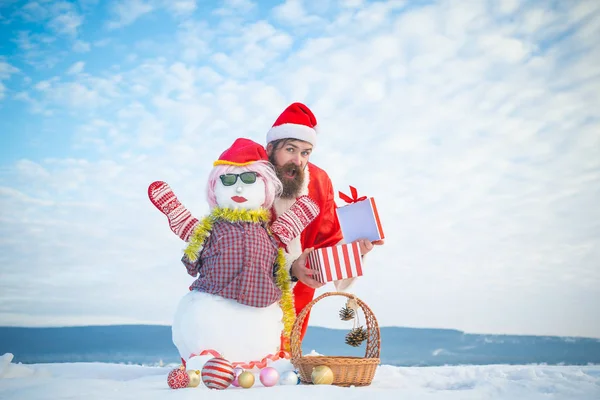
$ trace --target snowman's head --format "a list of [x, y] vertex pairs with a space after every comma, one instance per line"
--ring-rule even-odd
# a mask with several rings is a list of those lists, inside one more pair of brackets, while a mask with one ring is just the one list
[[282, 190], [282, 186], [271, 164], [265, 161], [258, 161], [249, 165], [243, 166], [219, 165], [213, 168], [209, 177], [207, 192], [208, 202], [211, 208], [218, 207], [231, 209], [240, 208], [247, 209], [270, 208], [276, 196], [280, 194]]
[[217, 207], [234, 209], [238, 208], [247, 209], [270, 208], [276, 196], [280, 195], [282, 190], [281, 181], [277, 178], [274, 168], [269, 162], [264, 148], [259, 144], [247, 139], [237, 139], [231, 147], [221, 154], [220, 159], [214, 162], [214, 167], [209, 176], [207, 188], [207, 199], [211, 208]]

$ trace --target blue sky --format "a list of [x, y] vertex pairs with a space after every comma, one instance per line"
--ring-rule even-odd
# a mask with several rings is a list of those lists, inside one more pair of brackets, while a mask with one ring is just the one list
[[[596, 305], [600, 300], [600, 71], [600, 4], [595, 1], [545, 2], [508, 0], [496, 1], [264, 1], [236, 0], [0, 1], [0, 325], [49, 325], [135, 322], [170, 323], [175, 306], [191, 282], [179, 260], [183, 246], [147, 199], [146, 188], [153, 180], [167, 180], [184, 203], [199, 217], [208, 211], [203, 188], [213, 160], [240, 135], [261, 142], [279, 113], [292, 101], [302, 101], [314, 110], [322, 130], [312, 160], [329, 172], [337, 191], [351, 186], [377, 199], [388, 239], [386, 245], [370, 255], [366, 273], [353, 290], [375, 310], [381, 325], [458, 328], [471, 332], [600, 336]], [[314, 313], [312, 324], [336, 327], [337, 304], [330, 303]]]

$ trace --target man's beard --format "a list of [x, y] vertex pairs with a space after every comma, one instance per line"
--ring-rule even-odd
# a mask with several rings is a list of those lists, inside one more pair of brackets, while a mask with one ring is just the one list
[[304, 181], [304, 170], [293, 163], [289, 162], [282, 166], [277, 166], [271, 156], [270, 161], [275, 167], [276, 174], [282, 183], [283, 189], [281, 196], [281, 198], [289, 199], [298, 197]]

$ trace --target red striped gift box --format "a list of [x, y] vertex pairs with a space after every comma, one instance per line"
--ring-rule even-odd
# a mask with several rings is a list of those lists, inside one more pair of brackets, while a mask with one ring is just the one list
[[318, 249], [311, 252], [308, 257], [308, 263], [310, 268], [319, 272], [314, 278], [322, 283], [336, 281], [341, 279], [362, 276], [362, 261], [358, 242], [353, 243], [340, 245]]

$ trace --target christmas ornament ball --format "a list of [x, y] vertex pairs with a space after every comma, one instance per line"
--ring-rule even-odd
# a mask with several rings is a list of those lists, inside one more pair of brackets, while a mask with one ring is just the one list
[[225, 359], [218, 356], [207, 361], [201, 372], [202, 382], [210, 389], [215, 389], [220, 390], [225, 389], [230, 386], [235, 377], [234, 374], [234, 369], [231, 363]]
[[248, 371], [244, 371], [239, 375], [238, 380], [239, 386], [243, 388], [250, 388], [254, 385], [255, 381], [255, 379], [254, 374]]
[[189, 377], [189, 381], [187, 387], [196, 387], [199, 385], [200, 381], [200, 371], [198, 370], [188, 370], [187, 373]]
[[329, 385], [333, 383], [334, 375], [333, 377], [333, 372], [329, 367], [325, 365], [314, 367], [311, 376], [312, 383], [315, 384]]
[[298, 375], [295, 371], [291, 370], [282, 373], [279, 380], [280, 385], [296, 385], [300, 383], [300, 379]]
[[178, 389], [187, 387], [189, 380], [189, 376], [186, 372], [184, 367], [180, 367], [180, 368], [172, 370], [168, 375], [167, 381], [170, 388], [174, 389]]
[[233, 381], [232, 380], [232, 385], [235, 387], [239, 387], [239, 382], [238, 380], [239, 376], [243, 371], [243, 369], [239, 367], [237, 367], [234, 369], [234, 373], [235, 377]]
[[276, 385], [279, 379], [279, 374], [277, 370], [275, 368], [271, 367], [266, 367], [261, 370], [259, 378], [264, 387], [270, 387]]

